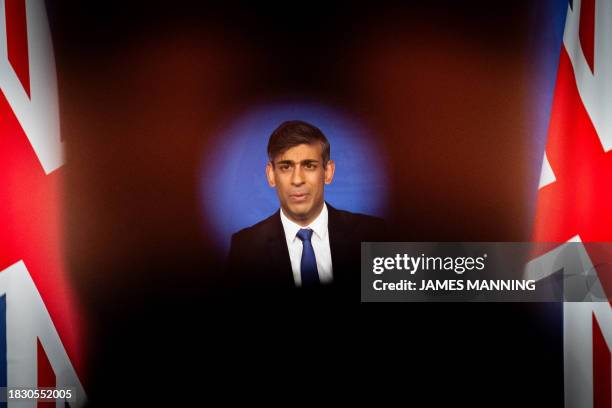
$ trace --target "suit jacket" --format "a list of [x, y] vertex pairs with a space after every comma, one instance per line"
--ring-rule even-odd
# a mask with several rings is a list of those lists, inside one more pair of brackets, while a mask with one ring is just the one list
[[[279, 210], [268, 218], [252, 226], [239, 231], [232, 236], [230, 249], [228, 278], [231, 285], [251, 291], [253, 290], [262, 291], [281, 289], [289, 290], [295, 287], [288, 249]], [[358, 300], [360, 292], [360, 265], [361, 241], [380, 241], [384, 226], [383, 219], [336, 209], [327, 203], [328, 213], [328, 226], [333, 274], [333, 283], [328, 287], [350, 292]]]

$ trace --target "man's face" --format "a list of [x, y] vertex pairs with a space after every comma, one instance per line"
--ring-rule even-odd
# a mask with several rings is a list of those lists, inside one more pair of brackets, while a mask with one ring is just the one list
[[302, 144], [291, 148], [274, 158], [274, 162], [267, 165], [266, 174], [270, 186], [275, 187], [284, 213], [293, 221], [303, 226], [307, 225], [315, 219], [323, 208], [324, 198], [324, 185], [332, 182], [335, 165], [330, 159], [325, 166], [322, 160], [322, 147], [320, 143], [314, 144]]

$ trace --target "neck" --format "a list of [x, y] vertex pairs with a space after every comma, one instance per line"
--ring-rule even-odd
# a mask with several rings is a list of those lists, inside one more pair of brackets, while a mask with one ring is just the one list
[[324, 207], [324, 201], [314, 213], [306, 217], [296, 217], [289, 212], [285, 209], [282, 209], [285, 216], [290, 220], [302, 227], [305, 227], [311, 224], [321, 213]]

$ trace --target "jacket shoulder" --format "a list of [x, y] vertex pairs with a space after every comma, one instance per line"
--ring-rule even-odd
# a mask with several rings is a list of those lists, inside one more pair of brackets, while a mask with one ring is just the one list
[[236, 282], [242, 279], [252, 279], [252, 276], [244, 275], [246, 272], [255, 268], [261, 268], [265, 258], [265, 245], [268, 240], [276, 235], [275, 231], [279, 228], [280, 223], [280, 218], [274, 219], [279, 216], [277, 212], [271, 216], [249, 227], [240, 230], [232, 235], [228, 257], [228, 264], [229, 276], [233, 276]]
[[344, 210], [337, 209], [328, 205], [330, 216], [334, 218], [334, 225], [341, 227], [348, 232], [350, 231], [359, 235], [363, 234], [373, 241], [383, 240], [383, 236], [386, 229], [386, 223], [382, 218], [370, 215], [360, 213], [356, 213]]
[[280, 224], [280, 220], [278, 211], [267, 218], [253, 225], [244, 228], [232, 234], [232, 242], [241, 241], [248, 238], [255, 237], [259, 237], [263, 236], [274, 231], [278, 224]]
[[361, 213], [356, 213], [344, 210], [335, 209], [338, 215], [346, 219], [351, 220], [366, 222], [379, 223], [384, 223], [383, 219], [379, 217]]
[[385, 221], [381, 218], [376, 216], [369, 215], [361, 213], [356, 213], [344, 210], [338, 209], [332, 207], [330, 210], [335, 216], [344, 221], [348, 222], [374, 224], [372, 225], [380, 224], [384, 225]]

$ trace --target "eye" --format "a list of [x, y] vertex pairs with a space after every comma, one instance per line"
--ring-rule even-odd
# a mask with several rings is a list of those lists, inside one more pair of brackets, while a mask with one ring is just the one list
[[281, 171], [288, 171], [290, 169], [290, 165], [288, 164], [282, 164], [278, 166]]
[[311, 170], [316, 169], [316, 163], [306, 163], [305, 168]]

